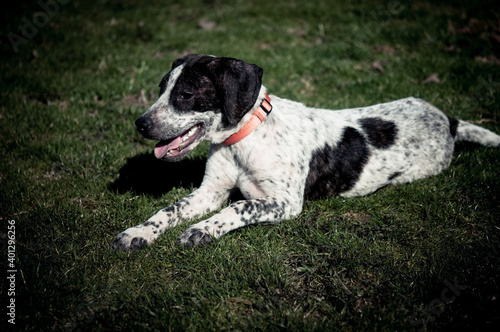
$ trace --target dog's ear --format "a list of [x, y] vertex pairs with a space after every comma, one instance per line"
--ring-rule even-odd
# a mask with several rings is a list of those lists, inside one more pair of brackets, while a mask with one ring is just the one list
[[256, 102], [261, 88], [262, 82], [263, 69], [256, 65], [247, 63], [243, 61], [230, 58], [219, 57], [221, 58], [214, 58], [208, 65], [209, 71], [213, 78], [217, 92], [222, 101], [222, 107], [229, 123], [233, 125], [237, 124], [248, 111], [250, 111]]

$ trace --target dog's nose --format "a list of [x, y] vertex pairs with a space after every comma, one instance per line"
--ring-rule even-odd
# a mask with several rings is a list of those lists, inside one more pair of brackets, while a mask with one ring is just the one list
[[137, 129], [142, 135], [146, 134], [149, 130], [152, 124], [149, 118], [141, 116], [135, 122]]

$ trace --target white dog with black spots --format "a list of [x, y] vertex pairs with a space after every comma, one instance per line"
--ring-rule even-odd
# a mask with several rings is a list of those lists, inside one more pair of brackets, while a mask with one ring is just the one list
[[188, 55], [174, 62], [172, 68], [161, 81], [159, 99], [136, 122], [137, 130], [146, 138], [159, 141], [154, 150], [156, 157], [168, 161], [179, 161], [204, 139], [211, 142], [204, 178], [200, 187], [182, 200], [161, 210], [146, 221], [117, 235], [112, 246], [125, 251], [139, 249], [155, 240], [164, 232], [182, 222], [197, 219], [221, 207], [228, 199], [232, 191], [239, 188], [245, 199], [231, 204], [216, 214], [187, 228], [177, 242], [187, 247], [208, 243], [213, 239], [246, 225], [260, 223], [275, 224], [299, 215], [305, 200], [334, 195], [349, 197], [367, 195], [386, 185], [405, 183], [438, 174], [450, 165], [455, 141], [464, 140], [495, 147], [500, 145], [500, 136], [484, 128], [449, 117], [424, 100], [409, 98], [367, 107], [334, 111], [307, 107], [300, 103], [268, 95], [262, 83], [263, 69], [236, 59], [203, 55]]

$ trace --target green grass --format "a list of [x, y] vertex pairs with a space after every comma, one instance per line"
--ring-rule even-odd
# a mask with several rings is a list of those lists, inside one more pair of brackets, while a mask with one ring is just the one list
[[[152, 154], [153, 142], [141, 138], [132, 123], [156, 98], [159, 82], [176, 58], [187, 52], [206, 53], [239, 58], [264, 67], [264, 82], [271, 93], [319, 107], [331, 109], [362, 106], [413, 95], [430, 101], [450, 115], [475, 122], [500, 133], [499, 11], [494, 1], [342, 1], [185, 1], [175, 4], [158, 1], [98, 1], [92, 5], [76, 0], [60, 6], [54, 16], [15, 52], [6, 36], [10, 32], [21, 34], [22, 17], [33, 20], [33, 14], [41, 10], [35, 0], [16, 5], [3, 13], [0, 72], [0, 208], [3, 270], [7, 270], [8, 220], [15, 220], [16, 330], [351, 330], [485, 329], [500, 324], [500, 208], [499, 150], [465, 143], [458, 144], [451, 167], [438, 176], [407, 185], [387, 187], [368, 197], [350, 199], [336, 198], [307, 202], [300, 217], [273, 227], [261, 226], [240, 229], [207, 246], [185, 250], [174, 242], [187, 225], [170, 230], [152, 246], [130, 255], [109, 250], [115, 235], [186, 195], [201, 182], [208, 144], [203, 144], [181, 163], [169, 164], [156, 161]], [[7, 321], [8, 284], [2, 284], [2, 324], [14, 328]], [[198, 23], [203, 19], [216, 23], [212, 30], [201, 29]], [[438, 74], [439, 83], [423, 83], [433, 73]], [[373, 67], [376, 60], [383, 70]]]

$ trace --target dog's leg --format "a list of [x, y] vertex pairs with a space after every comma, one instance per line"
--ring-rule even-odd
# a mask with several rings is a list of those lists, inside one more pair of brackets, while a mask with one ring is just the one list
[[227, 199], [229, 195], [229, 191], [219, 191], [206, 187], [202, 186], [175, 204], [161, 210], [142, 224], [127, 229], [123, 232], [117, 235], [112, 244], [113, 249], [119, 249], [123, 251], [130, 251], [140, 249], [147, 244], [151, 243], [159, 237], [167, 229], [175, 226], [180, 222], [198, 218], [220, 207]]
[[235, 202], [217, 214], [210, 218], [189, 227], [179, 238], [177, 243], [184, 245], [185, 247], [189, 247], [210, 242], [212, 238], [218, 238], [231, 231], [250, 224], [265, 223], [275, 224], [293, 217], [299, 214], [302, 208], [302, 202], [290, 202], [290, 200], [273, 198], [261, 198]]

